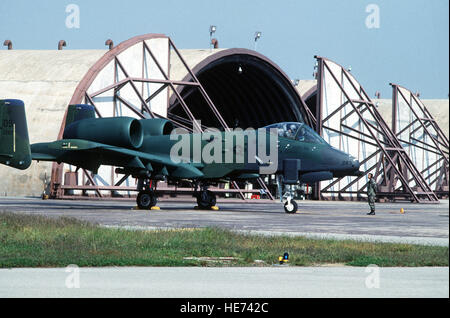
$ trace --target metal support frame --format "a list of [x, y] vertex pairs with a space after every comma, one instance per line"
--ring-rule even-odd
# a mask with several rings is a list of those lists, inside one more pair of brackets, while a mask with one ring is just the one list
[[[343, 67], [323, 57], [315, 56], [318, 62], [318, 74], [316, 116], [316, 131], [335, 147], [351, 154], [359, 160], [365, 175], [358, 177], [346, 177], [338, 178], [330, 182], [316, 183], [315, 194], [319, 199], [365, 200], [366, 176], [371, 172], [378, 181], [379, 197], [391, 201], [406, 200], [418, 203], [437, 203], [438, 199], [397, 138], [378, 112], [376, 107], [362, 87]], [[332, 91], [334, 95], [331, 101], [323, 99]]]
[[392, 130], [407, 151], [417, 167], [420, 167], [420, 172], [430, 186], [438, 197], [449, 197], [449, 139], [445, 135], [427, 108], [416, 95], [409, 90], [397, 84], [390, 83], [393, 89], [392, 100]]
[[[183, 58], [171, 39], [163, 35], [155, 34], [149, 34], [136, 37], [122, 43], [108, 51], [88, 72], [78, 86], [70, 104], [86, 103], [93, 106], [98, 117], [103, 117], [96, 104], [95, 98], [107, 92], [113, 92], [114, 111], [112, 116], [116, 116], [116, 104], [120, 103], [130, 110], [139, 118], [168, 118], [152, 111], [150, 105], [151, 101], [167, 89], [173, 94], [181, 105], [190, 121], [173, 118], [169, 119], [177, 126], [192, 131], [203, 131], [204, 127], [200, 126], [184, 99], [175, 86], [191, 86], [199, 90], [211, 111], [225, 131], [230, 131], [229, 127], [196, 77]], [[83, 169], [83, 176], [90, 181], [82, 186], [70, 186], [62, 184], [63, 174], [63, 164], [54, 163], [52, 168], [51, 191], [51, 198], [63, 198], [65, 190], [94, 190], [98, 196], [102, 197], [100, 190], [116, 191], [120, 190], [131, 191], [130, 187], [122, 187], [121, 185], [129, 176], [124, 177], [117, 183], [111, 180], [113, 187], [98, 185], [93, 177]], [[168, 40], [169, 64], [172, 53], [180, 60], [191, 77], [191, 81], [182, 81], [170, 79], [170, 71], [166, 72], [145, 40], [164, 37]], [[143, 57], [142, 66], [142, 77], [132, 77], [124, 65], [118, 55], [128, 48], [142, 42]], [[100, 89], [94, 92], [88, 93], [88, 89], [101, 70], [112, 60], [114, 64], [114, 83]], [[162, 78], [151, 78], [144, 76], [144, 66], [146, 54], [151, 57], [151, 61], [155, 64]], [[131, 87], [140, 102], [140, 109], [121, 95], [121, 90]], [[162, 85], [148, 96], [144, 96], [143, 85], [146, 83], [160, 84]], [[241, 198], [245, 199], [244, 192], [255, 192], [240, 189], [236, 182], [232, 182], [233, 189], [227, 192], [238, 192]], [[63, 120], [58, 139], [62, 139], [67, 112]], [[266, 190], [272, 200], [272, 196], [262, 180], [258, 180], [260, 186]], [[117, 81], [119, 71], [125, 77]], [[138, 85], [142, 84], [141, 90]]]

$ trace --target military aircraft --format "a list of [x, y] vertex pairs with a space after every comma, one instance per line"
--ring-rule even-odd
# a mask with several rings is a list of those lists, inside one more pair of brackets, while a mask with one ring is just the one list
[[[257, 178], [265, 174], [276, 174], [284, 207], [287, 213], [295, 213], [298, 207], [291, 186], [300, 183], [312, 183], [337, 177], [361, 175], [359, 162], [351, 156], [330, 146], [324, 139], [304, 123], [290, 122], [273, 124], [258, 130], [258, 134], [250, 135], [249, 130], [225, 131], [215, 131], [205, 138], [205, 133], [173, 132], [174, 125], [171, 121], [159, 118], [139, 119], [124, 117], [96, 118], [94, 106], [88, 105], [70, 105], [67, 113], [63, 139], [44, 143], [29, 144], [24, 102], [19, 100], [0, 100], [0, 163], [19, 169], [27, 169], [33, 160], [65, 163], [97, 173], [100, 166], [105, 165], [117, 167], [116, 172], [137, 178], [137, 205], [142, 209], [149, 209], [157, 204], [155, 188], [158, 180], [167, 180], [175, 182], [188, 181], [193, 184], [198, 206], [207, 209], [216, 205], [216, 196], [208, 187], [221, 181], [236, 181]], [[261, 154], [268, 151], [271, 146], [275, 151], [275, 156], [268, 157]], [[199, 156], [200, 153], [207, 154], [219, 160]], [[184, 146], [185, 154], [179, 154]]]

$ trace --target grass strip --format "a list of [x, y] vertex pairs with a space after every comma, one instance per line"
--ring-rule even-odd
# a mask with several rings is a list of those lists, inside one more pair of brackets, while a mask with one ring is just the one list
[[427, 246], [406, 244], [359, 242], [351, 240], [313, 239], [302, 237], [277, 236], [271, 237], [237, 233], [217, 228], [211, 228], [143, 231], [106, 228], [72, 218], [51, 218], [40, 216], [0, 212], [0, 268], [25, 267], [63, 267], [73, 263], [79, 266], [269, 266], [277, 263], [279, 257], [285, 252], [289, 253], [289, 264], [297, 266], [310, 266], [334, 264], [342, 264], [356, 266], [366, 266], [370, 264], [381, 266], [448, 266], [449, 248], [440, 246]]

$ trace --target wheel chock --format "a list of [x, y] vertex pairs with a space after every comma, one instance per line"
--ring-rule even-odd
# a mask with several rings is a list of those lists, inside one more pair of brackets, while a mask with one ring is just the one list
[[[212, 206], [211, 205], [210, 210], [218, 211], [219, 209], [219, 207], [217, 206]], [[207, 211], [207, 208], [202, 208], [204, 209], [200, 208], [202, 207], [196, 206], [195, 205], [194, 210], [204, 210], [206, 209]]]
[[149, 209], [152, 210], [160, 210], [160, 207], [158, 206], [153, 206]]

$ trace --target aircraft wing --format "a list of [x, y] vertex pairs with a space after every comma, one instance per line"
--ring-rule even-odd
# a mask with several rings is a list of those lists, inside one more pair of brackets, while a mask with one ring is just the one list
[[32, 152], [31, 155], [32, 160], [43, 161], [56, 161], [57, 159], [58, 158], [54, 155], [45, 153], [36, 152]]
[[128, 164], [122, 167], [127, 168], [137, 168], [151, 170], [153, 165], [167, 167], [170, 176], [177, 178], [195, 179], [203, 177], [205, 175], [198, 169], [203, 167], [202, 164], [182, 163], [176, 163], [171, 160], [169, 156], [161, 154], [152, 154], [121, 147], [113, 146], [85, 140], [75, 139], [62, 139], [45, 145], [51, 151], [42, 151], [42, 144], [32, 145], [32, 158], [35, 160], [47, 160], [52, 161], [57, 159], [52, 151], [77, 152], [86, 152], [112, 156], [117, 155], [129, 159]]

